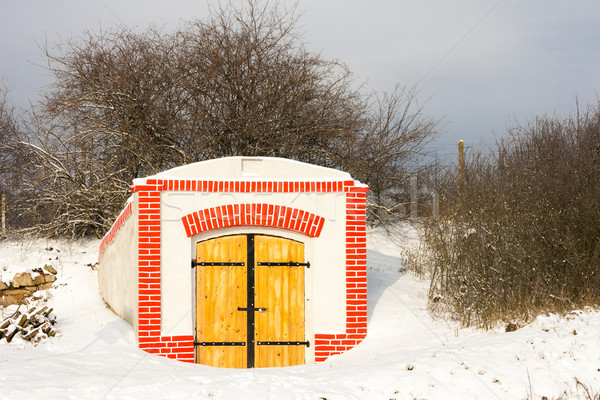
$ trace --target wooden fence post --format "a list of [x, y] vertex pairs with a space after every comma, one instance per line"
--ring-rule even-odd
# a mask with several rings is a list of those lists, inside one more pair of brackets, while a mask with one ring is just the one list
[[2, 203], [1, 207], [2, 221], [2, 236], [5, 236], [6, 234], [5, 216], [6, 212], [6, 205], [5, 194], [2, 194]]
[[464, 169], [464, 144], [463, 140], [460, 140], [458, 144], [458, 149], [459, 155], [458, 153], [459, 181], [459, 188], [461, 193], [461, 195], [464, 187], [465, 174]]

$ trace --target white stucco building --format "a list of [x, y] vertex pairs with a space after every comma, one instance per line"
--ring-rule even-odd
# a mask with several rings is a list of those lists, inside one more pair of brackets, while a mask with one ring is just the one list
[[345, 351], [360, 343], [367, 333], [365, 210], [367, 187], [341, 171], [279, 158], [229, 157], [186, 165], [134, 181], [131, 196], [121, 214], [102, 242], [99, 259], [99, 286], [104, 299], [114, 311], [132, 324], [140, 347], [146, 351], [184, 361], [223, 367], [247, 367], [280, 366], [318, 362]]

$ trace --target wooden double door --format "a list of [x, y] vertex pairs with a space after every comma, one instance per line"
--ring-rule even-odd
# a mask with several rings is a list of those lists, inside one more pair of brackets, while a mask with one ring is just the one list
[[248, 234], [219, 237], [197, 243], [195, 264], [196, 279], [196, 363], [218, 367], [238, 368], [277, 367], [304, 364], [305, 349], [309, 344], [305, 339], [305, 269], [310, 265], [304, 261], [304, 243], [273, 236]]

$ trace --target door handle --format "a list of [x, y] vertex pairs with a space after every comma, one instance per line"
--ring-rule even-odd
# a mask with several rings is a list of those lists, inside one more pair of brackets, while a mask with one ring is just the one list
[[257, 311], [261, 313], [266, 311], [268, 309], [264, 307], [254, 308], [248, 308], [238, 307], [237, 310], [240, 311]]

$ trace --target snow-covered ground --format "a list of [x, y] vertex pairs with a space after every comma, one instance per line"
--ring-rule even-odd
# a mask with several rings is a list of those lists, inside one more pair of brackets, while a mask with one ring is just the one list
[[[145, 353], [137, 348], [131, 327], [107, 309], [99, 294], [96, 273], [88, 264], [95, 264], [99, 241], [70, 242], [41, 240], [0, 242], [0, 271], [4, 280], [9, 280], [12, 273], [51, 263], [58, 271], [58, 279], [49, 296], [38, 300], [54, 308], [60, 334], [35, 346], [16, 338], [10, 343], [0, 339], [0, 399], [274, 399], [328, 399], [543, 399], [584, 399], [584, 387], [576, 385], [575, 377], [592, 389], [600, 392], [600, 312], [591, 310], [574, 312], [565, 316], [547, 315], [514, 332], [461, 329], [451, 322], [433, 319], [426, 311], [427, 282], [401, 271], [405, 262], [405, 248], [418, 242], [413, 231], [405, 229], [393, 240], [378, 232], [370, 234], [368, 257], [368, 336], [361, 345], [322, 364], [275, 369], [230, 370], [183, 363]], [[12, 306], [1, 311], [5, 316], [16, 308]]]

